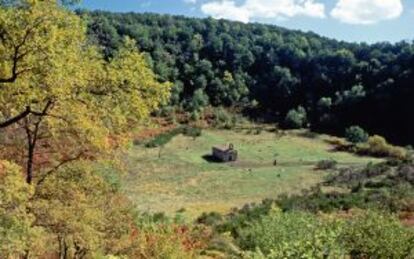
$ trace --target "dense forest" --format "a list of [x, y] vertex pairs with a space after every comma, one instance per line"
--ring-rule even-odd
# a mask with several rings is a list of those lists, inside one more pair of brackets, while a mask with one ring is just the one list
[[150, 14], [94, 12], [77, 11], [88, 18], [88, 34], [93, 41], [103, 46], [106, 57], [110, 58], [119, 47], [125, 35], [135, 40], [140, 50], [146, 53], [147, 59], [160, 80], [174, 82], [170, 106], [191, 112], [199, 112], [207, 105], [243, 108], [250, 116], [268, 121], [284, 123], [286, 114], [302, 118], [294, 127], [308, 125], [314, 130], [342, 135], [345, 128], [358, 124], [370, 133], [383, 135], [392, 142], [400, 144], [414, 144], [414, 125], [408, 118], [409, 111], [414, 109], [414, 89], [411, 84], [414, 80], [414, 44], [409, 42], [366, 44], [347, 43], [325, 38], [315, 34], [289, 30], [274, 26], [258, 24], [245, 24], [223, 20], [187, 18], [177, 16]]
[[[393, 146], [380, 136], [370, 136], [362, 127], [371, 133], [383, 134], [393, 142], [414, 143], [410, 133], [414, 126], [408, 121], [414, 65], [414, 45], [409, 43], [362, 45], [333, 41], [310, 33], [295, 32], [271, 26], [145, 14], [121, 14], [75, 11], [71, 5], [79, 0], [0, 0], [0, 258], [123, 259], [264, 258], [414, 258], [414, 149]], [[199, 126], [197, 120], [186, 125], [158, 118], [152, 118], [152, 114], [204, 116], [208, 110], [239, 118], [237, 129], [221, 127], [222, 122], [218, 115], [212, 129]], [[242, 161], [237, 166], [211, 160], [206, 154], [212, 145], [229, 141], [243, 147]], [[165, 210], [151, 210], [144, 202], [163, 204], [164, 208], [179, 204], [192, 199], [200, 213], [186, 217], [190, 202], [170, 214]], [[307, 130], [297, 131], [279, 130], [277, 123], [291, 128], [306, 127], [346, 135], [346, 139], [319, 135]], [[221, 200], [227, 206], [244, 206], [237, 209], [219, 207], [204, 209], [200, 204], [219, 205]], [[255, 119], [269, 121], [273, 124], [253, 123], [240, 116], [239, 111]], [[149, 196], [132, 194], [134, 189], [155, 191]], [[176, 137], [177, 146], [167, 146]], [[249, 204], [238, 204], [240, 196]], [[269, 190], [283, 190], [278, 196]], [[228, 190], [235, 189], [236, 197]]]

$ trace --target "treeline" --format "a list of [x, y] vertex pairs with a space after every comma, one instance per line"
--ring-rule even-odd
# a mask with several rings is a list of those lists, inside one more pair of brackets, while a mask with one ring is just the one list
[[221, 20], [188, 18], [176, 16], [150, 14], [94, 12], [79, 11], [78, 13], [87, 16], [89, 36], [95, 42], [103, 46], [105, 54], [109, 59], [119, 47], [124, 35], [136, 40], [140, 50], [147, 53], [147, 58], [160, 80], [175, 82], [170, 105], [191, 112], [200, 112], [206, 105], [221, 106], [235, 106], [244, 108], [250, 115], [275, 122], [285, 122], [285, 117], [290, 112], [302, 118], [299, 124], [309, 125], [315, 130], [344, 134], [344, 129], [352, 125], [359, 125], [372, 133], [383, 135], [395, 143], [406, 144], [414, 144], [414, 125], [409, 118], [409, 111], [413, 110], [414, 89], [412, 85], [414, 78], [414, 45], [410, 42], [366, 44], [354, 44], [328, 39], [315, 34], [289, 30], [274, 26], [257, 24], [246, 24]]

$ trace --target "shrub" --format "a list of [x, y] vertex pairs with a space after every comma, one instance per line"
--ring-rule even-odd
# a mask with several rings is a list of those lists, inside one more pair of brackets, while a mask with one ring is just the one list
[[[218, 232], [223, 233], [227, 232], [231, 233], [235, 237], [240, 236], [240, 230], [245, 226], [250, 223], [258, 220], [264, 215], [269, 214], [275, 201], [269, 199], [265, 199], [259, 204], [248, 204], [244, 205], [241, 209], [234, 209], [233, 212], [223, 219], [223, 222], [215, 221], [215, 228]], [[200, 222], [205, 221], [205, 216], [200, 217], [198, 221]]]
[[263, 129], [260, 127], [256, 127], [254, 132], [256, 136], [257, 135], [260, 135], [262, 133]]
[[413, 164], [409, 165], [404, 165], [399, 167], [397, 175], [399, 179], [405, 181], [414, 185], [414, 165]]
[[197, 219], [197, 223], [206, 225], [211, 226], [217, 225], [218, 224], [222, 222], [223, 218], [220, 213], [215, 212], [205, 213], [205, 212], [198, 218]]
[[136, 146], [141, 145], [142, 141], [143, 140], [138, 139], [134, 139], [133, 141], [133, 145]]
[[200, 113], [197, 111], [193, 111], [190, 113], [190, 117], [191, 121], [196, 121], [200, 119]]
[[134, 247], [130, 248], [131, 251], [128, 258], [143, 258], [166, 259], [196, 258], [201, 250], [206, 247], [207, 238], [206, 234], [194, 229], [185, 226], [163, 225], [149, 225], [142, 228], [137, 231], [134, 242]]
[[218, 128], [231, 129], [235, 127], [237, 120], [237, 118], [221, 107], [220, 107], [214, 110], [213, 118], [213, 122], [212, 123], [214, 127]]
[[301, 106], [300, 105], [297, 109], [293, 109], [288, 112], [285, 118], [285, 123], [286, 127], [294, 129], [297, 129], [306, 127], [307, 121], [307, 114], [305, 109]]
[[347, 141], [341, 138], [333, 137], [332, 137], [328, 139], [327, 142], [332, 145], [336, 147], [335, 148], [339, 150], [342, 149], [347, 149], [345, 148], [349, 146], [349, 145]]
[[402, 226], [398, 219], [392, 216], [368, 211], [349, 221], [345, 228], [341, 239], [344, 243], [349, 254], [355, 258], [411, 258], [414, 254], [414, 233], [413, 231]]
[[332, 212], [336, 210], [346, 210], [355, 207], [364, 207], [365, 203], [366, 203], [364, 195], [351, 193], [349, 194], [340, 193], [336, 192], [324, 193], [321, 191], [316, 191], [309, 194], [302, 195], [284, 196], [279, 197], [276, 203], [285, 211], [291, 211], [300, 210], [307, 211], [315, 213], [320, 211], [325, 212]]
[[332, 159], [328, 159], [330, 160], [322, 160], [318, 162], [315, 168], [315, 169], [320, 170], [326, 170], [335, 169], [338, 163], [334, 160]]
[[257, 249], [267, 256], [264, 258], [337, 258], [342, 256], [343, 252], [338, 240], [339, 235], [341, 232], [341, 225], [339, 221], [325, 222], [311, 214], [297, 212], [287, 213], [275, 212], [273, 211], [270, 215], [266, 216], [243, 230], [242, 235], [238, 238], [238, 242], [241, 247], [248, 250], [253, 251]]
[[411, 258], [414, 254], [414, 231], [403, 226], [396, 217], [390, 215], [368, 210], [347, 219], [335, 220], [330, 217], [323, 217], [312, 214], [300, 212], [280, 212], [273, 209], [270, 214], [264, 215], [258, 220], [240, 226], [240, 235], [235, 237], [237, 244], [246, 251], [247, 258], [374, 258]]
[[153, 148], [163, 146], [169, 142], [176, 136], [180, 134], [182, 134], [186, 136], [196, 138], [202, 135], [202, 129], [194, 127], [187, 126], [183, 127], [176, 128], [172, 130], [161, 134], [152, 139], [144, 145], [148, 148]]
[[347, 128], [345, 132], [345, 136], [348, 141], [354, 143], [362, 143], [367, 142], [369, 137], [368, 133], [358, 126], [352, 126], [348, 128]]
[[194, 127], [187, 126], [182, 128], [182, 134], [186, 136], [195, 138], [200, 137], [202, 133], [202, 130], [203, 129]]
[[145, 146], [148, 148], [153, 148], [163, 146], [172, 140], [172, 138], [180, 134], [182, 131], [180, 128], [176, 128], [176, 129], [163, 133], [150, 140], [151, 141], [147, 142]]
[[356, 152], [359, 154], [364, 155], [368, 155], [380, 157], [388, 157], [400, 159], [405, 159], [407, 155], [407, 153], [405, 149], [400, 147], [398, 147], [388, 144], [386, 140], [383, 137], [376, 135], [369, 138], [366, 144], [361, 144], [356, 146]]

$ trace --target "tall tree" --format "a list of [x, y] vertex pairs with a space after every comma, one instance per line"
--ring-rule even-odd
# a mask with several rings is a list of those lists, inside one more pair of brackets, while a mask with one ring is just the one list
[[[20, 157], [11, 157], [16, 163], [25, 164], [27, 182], [32, 183], [35, 176], [40, 184], [49, 175], [65, 163], [81, 158], [89, 158], [117, 143], [115, 136], [120, 135], [148, 115], [162, 103], [168, 99], [170, 84], [157, 82], [153, 73], [146, 64], [144, 57], [136, 49], [134, 41], [125, 38], [123, 47], [116, 52], [111, 60], [107, 61], [96, 47], [89, 45], [85, 36], [86, 28], [81, 18], [64, 8], [55, 0], [27, 1], [22, 5], [0, 8], [0, 30], [1, 34], [0, 51], [0, 118], [3, 118], [0, 127], [5, 128], [2, 133], [9, 136], [8, 141], [18, 154], [25, 153]], [[33, 176], [36, 169], [43, 169], [38, 175]]]

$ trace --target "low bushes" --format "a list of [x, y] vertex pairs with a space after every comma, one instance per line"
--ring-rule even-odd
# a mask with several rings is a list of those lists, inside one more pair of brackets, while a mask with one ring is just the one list
[[186, 136], [195, 138], [200, 137], [202, 133], [202, 129], [201, 128], [197, 128], [188, 126], [184, 127], [183, 127], [181, 131], [182, 131], [181, 133]]
[[383, 175], [387, 175], [390, 171], [392, 167], [385, 163], [379, 163], [377, 164], [369, 163], [365, 168], [361, 169], [348, 168], [344, 168], [340, 169], [338, 173], [328, 176], [326, 180], [326, 184], [335, 185], [345, 185], [347, 188], [357, 183], [361, 182], [361, 183], [371, 179], [375, 177]]
[[394, 146], [389, 144], [383, 137], [376, 135], [374, 135], [368, 139], [367, 143], [355, 145], [355, 152], [361, 155], [366, 155], [380, 157], [388, 157], [400, 159], [405, 159], [407, 155], [407, 151], [403, 148]]
[[280, 207], [284, 211], [291, 211], [300, 210], [315, 213], [319, 212], [330, 213], [339, 210], [348, 210], [354, 208], [366, 208], [373, 207], [375, 208], [386, 205], [381, 203], [385, 198], [383, 194], [376, 192], [366, 192], [361, 190], [353, 193], [340, 193], [338, 192], [324, 193], [320, 191], [313, 192], [309, 194], [302, 195], [282, 196], [275, 200], [275, 204]]
[[159, 225], [155, 224], [153, 225], [148, 225], [139, 229], [135, 234], [135, 246], [130, 254], [131, 258], [140, 258], [144, 259], [148, 258], [161, 259], [187, 259], [196, 258], [201, 251], [207, 247], [210, 237], [210, 232], [203, 228], [198, 229], [181, 225]]
[[339, 242], [339, 236], [341, 233], [341, 226], [340, 222], [322, 220], [311, 214], [296, 212], [289, 213], [273, 212], [270, 215], [262, 217], [260, 220], [243, 229], [242, 234], [237, 240], [242, 249], [253, 251], [257, 250], [268, 258], [337, 258], [343, 255], [344, 251]]
[[238, 124], [242, 124], [247, 122], [245, 120], [241, 115], [234, 113], [230, 112], [225, 109], [221, 107], [218, 107], [213, 110], [210, 116], [210, 124], [215, 128], [224, 129], [228, 129], [226, 130], [234, 129]]
[[243, 235], [237, 239], [241, 247], [252, 252], [247, 253], [247, 258], [363, 258], [411, 258], [414, 254], [414, 234], [413, 230], [403, 227], [395, 216], [372, 211], [359, 213], [347, 219], [334, 220], [321, 218], [314, 215], [300, 212], [286, 213], [274, 213], [266, 216], [243, 229]]
[[177, 128], [175, 129], [165, 133], [163, 133], [157, 136], [145, 144], [146, 147], [149, 148], [154, 148], [156, 147], [163, 146], [172, 140], [172, 138], [182, 133], [182, 132], [181, 128]]
[[336, 258], [412, 258], [414, 254], [414, 230], [403, 226], [395, 215], [377, 210], [368, 209], [364, 211], [354, 210], [345, 214], [316, 214], [302, 211], [298, 208], [283, 212], [272, 202], [268, 201], [259, 205], [249, 206], [223, 217], [213, 214], [205, 214], [202, 221], [197, 221], [211, 226], [219, 233], [230, 233], [234, 243], [243, 251], [243, 258]]
[[144, 145], [148, 148], [153, 148], [163, 146], [169, 142], [176, 136], [180, 134], [191, 137], [196, 138], [202, 135], [202, 130], [199, 128], [195, 128], [188, 126], [182, 126], [184, 127], [179, 127], [167, 132], [161, 134], [152, 139]]
[[329, 160], [322, 160], [318, 162], [315, 168], [317, 170], [326, 170], [335, 169], [338, 163], [336, 161], [332, 159], [327, 159]]
[[348, 253], [354, 258], [412, 258], [414, 255], [414, 232], [410, 229], [403, 227], [397, 218], [389, 215], [369, 211], [357, 216], [348, 222], [347, 222], [341, 235], [341, 239]]
[[414, 193], [412, 173], [412, 165], [409, 164], [392, 167], [385, 162], [377, 164], [369, 164], [365, 169], [342, 169], [337, 173], [330, 176], [326, 179], [324, 185], [333, 188], [339, 187], [342, 192], [323, 192], [320, 188], [316, 188], [298, 195], [282, 196], [275, 200], [275, 204], [285, 211], [302, 210], [312, 212], [331, 212], [337, 210], [348, 210], [354, 208], [367, 209], [372, 208], [384, 210], [390, 212], [398, 212], [410, 209], [407, 201], [414, 201]]
[[354, 143], [348, 143], [341, 140], [337, 139], [330, 141], [330, 143], [336, 146], [336, 150], [341, 151], [346, 151], [366, 156], [383, 157], [392, 158], [400, 160], [405, 160], [408, 158], [408, 154], [407, 150], [401, 147], [394, 146], [388, 143], [385, 138], [377, 135], [369, 137], [367, 141], [363, 143], [359, 142], [355, 143], [360, 138], [355, 136], [351, 137], [350, 141], [353, 141]]

